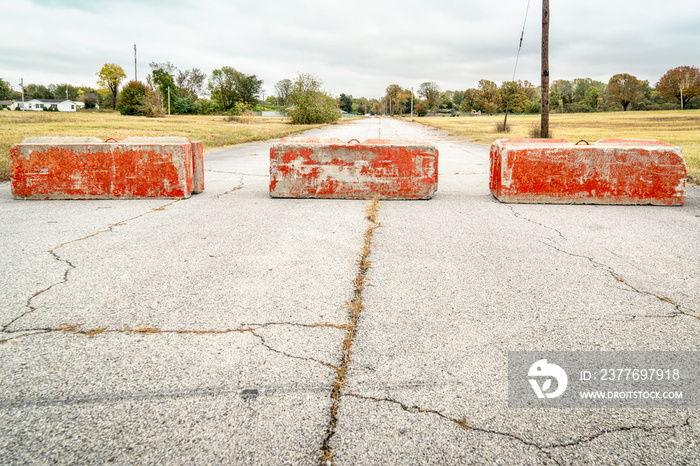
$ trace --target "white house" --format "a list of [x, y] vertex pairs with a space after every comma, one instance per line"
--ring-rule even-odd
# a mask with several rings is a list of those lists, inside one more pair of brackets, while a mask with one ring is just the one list
[[78, 107], [84, 108], [84, 102], [78, 102], [62, 99], [31, 99], [24, 102], [20, 101], [14, 101], [12, 104], [11, 109], [19, 108], [20, 110], [24, 109], [26, 111], [42, 111], [46, 108], [53, 108], [63, 112], [75, 112]]

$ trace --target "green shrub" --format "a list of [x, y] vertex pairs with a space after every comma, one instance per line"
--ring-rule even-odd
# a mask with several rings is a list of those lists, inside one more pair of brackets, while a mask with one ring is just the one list
[[124, 86], [118, 97], [117, 110], [123, 115], [143, 115], [146, 113], [143, 108], [144, 103], [148, 100], [148, 89], [144, 84], [139, 81], [131, 81], [126, 85]]
[[293, 106], [286, 110], [289, 117], [290, 116], [293, 124], [320, 124], [336, 122], [341, 117], [341, 113], [335, 100], [322, 90], [322, 82], [316, 77], [309, 74], [299, 74], [292, 86], [292, 91], [289, 97], [290, 102]]

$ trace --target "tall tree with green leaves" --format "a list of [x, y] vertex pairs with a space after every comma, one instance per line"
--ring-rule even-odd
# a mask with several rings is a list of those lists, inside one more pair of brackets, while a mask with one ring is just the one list
[[439, 86], [436, 82], [432, 81], [430, 82], [425, 82], [420, 85], [417, 93], [422, 97], [428, 101], [428, 106], [431, 108], [436, 108], [440, 97], [441, 90]]
[[339, 108], [344, 111], [348, 113], [352, 113], [352, 107], [353, 103], [352, 100], [352, 96], [349, 96], [343, 93], [341, 93], [339, 99]]
[[152, 70], [153, 83], [159, 91], [164, 102], [166, 102], [169, 94], [172, 101], [173, 101], [178, 97], [179, 93], [176, 85], [174, 76], [169, 72], [161, 68]]
[[27, 84], [25, 88], [25, 98], [32, 99], [53, 99], [54, 95], [50, 88], [46, 86], [42, 85], [32, 84]]
[[112, 98], [112, 108], [116, 109], [119, 84], [126, 78], [126, 74], [121, 66], [113, 63], [108, 63], [103, 65], [102, 69], [97, 73], [98, 79], [97, 84], [110, 93]]
[[607, 94], [610, 100], [623, 106], [623, 110], [626, 111], [629, 105], [636, 102], [642, 98], [642, 83], [634, 76], [627, 73], [613, 75], [607, 84]]
[[225, 66], [220, 69], [214, 69], [208, 83], [212, 98], [219, 103], [222, 109], [226, 111], [232, 109], [238, 101], [252, 107], [257, 101], [257, 97], [261, 91], [263, 81], [258, 79], [256, 75], [247, 75], [234, 69], [233, 67]]
[[5, 81], [2, 79], [0, 79], [0, 100], [10, 100], [12, 97], [12, 89], [9, 83]]
[[79, 96], [79, 88], [75, 87], [70, 84], [50, 84], [49, 87], [55, 99], [60, 99], [77, 100]]

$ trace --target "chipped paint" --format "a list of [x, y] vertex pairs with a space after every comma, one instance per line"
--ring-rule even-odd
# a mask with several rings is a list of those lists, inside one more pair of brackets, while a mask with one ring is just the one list
[[491, 145], [490, 160], [491, 167], [489, 186], [493, 195], [501, 202], [514, 203], [616, 204], [629, 205], [683, 205], [686, 198], [686, 167], [680, 147], [654, 140], [604, 139], [592, 144], [573, 144], [563, 139], [502, 139]]
[[274, 197], [367, 199], [377, 197], [381, 199], [431, 199], [437, 190], [438, 172], [438, 151], [434, 146], [420, 142], [371, 139], [361, 143], [345, 142], [338, 139], [285, 138], [270, 148], [270, 195]]
[[167, 198], [186, 198], [203, 190], [202, 142], [191, 142], [185, 138], [128, 138], [121, 142], [102, 142], [94, 138], [27, 138], [20, 144], [13, 146], [10, 151], [10, 172], [14, 198], [31, 199], [97, 199], [162, 197]]

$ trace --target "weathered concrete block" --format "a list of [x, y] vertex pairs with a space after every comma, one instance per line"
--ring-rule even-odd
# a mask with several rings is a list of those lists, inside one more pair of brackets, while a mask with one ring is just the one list
[[604, 139], [592, 144], [585, 143], [574, 144], [562, 139], [502, 139], [492, 144], [490, 155], [490, 191], [499, 201], [509, 203], [617, 204], [636, 205], [646, 204], [661, 205], [683, 205], [686, 198], [686, 167], [680, 147], [654, 140]]
[[437, 190], [438, 174], [438, 151], [434, 146], [420, 142], [371, 139], [361, 143], [347, 142], [336, 139], [285, 138], [270, 148], [270, 195], [274, 197], [367, 199], [377, 197], [384, 199], [430, 199]]
[[199, 141], [192, 141], [193, 156], [193, 181], [194, 185], [192, 193], [194, 194], [198, 194], [204, 191], [204, 183], [203, 146], [203, 142]]
[[201, 143], [191, 142], [186, 138], [128, 138], [121, 142], [104, 142], [96, 138], [73, 138], [53, 137], [49, 138], [27, 138], [10, 149], [10, 170], [13, 194], [16, 198], [39, 199], [98, 199], [155, 197], [186, 198], [196, 189], [195, 178], [199, 177], [199, 184], [203, 190], [203, 167], [194, 163], [199, 149], [201, 158]]

